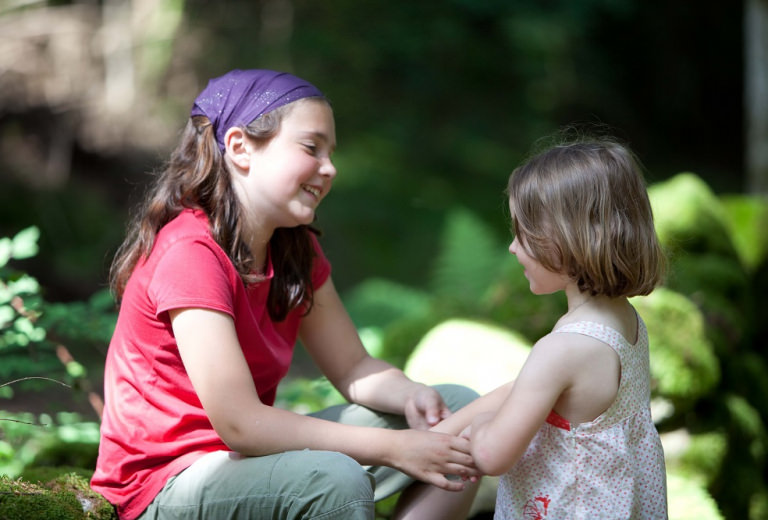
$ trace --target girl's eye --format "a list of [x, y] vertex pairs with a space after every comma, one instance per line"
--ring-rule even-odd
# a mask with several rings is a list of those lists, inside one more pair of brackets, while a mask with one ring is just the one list
[[313, 155], [317, 153], [317, 146], [313, 143], [303, 143], [304, 148], [310, 153]]

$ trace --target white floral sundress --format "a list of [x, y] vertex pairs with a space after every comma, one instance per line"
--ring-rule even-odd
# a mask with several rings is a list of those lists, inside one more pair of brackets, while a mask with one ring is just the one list
[[523, 519], [527, 520], [604, 519], [658, 520], [667, 518], [666, 474], [662, 446], [650, 412], [650, 373], [647, 329], [639, 315], [637, 344], [630, 344], [618, 331], [599, 323], [583, 321], [564, 325], [551, 333], [577, 333], [596, 338], [612, 347], [620, 357], [621, 375], [616, 401], [602, 415], [588, 423], [572, 424], [553, 412], [531, 442], [524, 455], [511, 470], [500, 478], [494, 520]]

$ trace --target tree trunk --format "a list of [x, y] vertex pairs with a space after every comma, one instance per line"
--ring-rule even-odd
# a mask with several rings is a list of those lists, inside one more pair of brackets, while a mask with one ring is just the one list
[[745, 108], [746, 138], [745, 161], [748, 193], [768, 195], [768, 0], [746, 0], [744, 14], [745, 77]]

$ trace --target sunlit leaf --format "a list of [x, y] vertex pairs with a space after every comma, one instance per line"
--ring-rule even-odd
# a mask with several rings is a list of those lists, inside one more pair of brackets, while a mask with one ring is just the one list
[[32, 226], [21, 231], [14, 236], [12, 243], [12, 257], [18, 259], [23, 259], [35, 256], [38, 252], [38, 247], [37, 242], [39, 238], [40, 234], [39, 228]]
[[81, 364], [75, 361], [71, 361], [66, 364], [66, 370], [69, 375], [74, 378], [79, 378], [85, 376], [86, 372], [85, 367]]
[[12, 242], [10, 238], [5, 237], [0, 239], [0, 267], [4, 267], [11, 258], [12, 248]]

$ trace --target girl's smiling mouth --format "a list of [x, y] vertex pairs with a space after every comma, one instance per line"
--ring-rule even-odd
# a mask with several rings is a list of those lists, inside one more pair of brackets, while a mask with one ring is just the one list
[[320, 188], [313, 186], [305, 184], [301, 185], [302, 189], [311, 194], [315, 197], [319, 199], [322, 192]]

